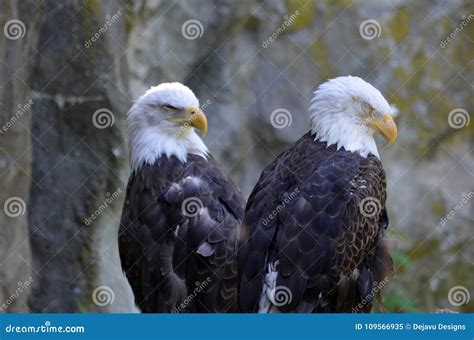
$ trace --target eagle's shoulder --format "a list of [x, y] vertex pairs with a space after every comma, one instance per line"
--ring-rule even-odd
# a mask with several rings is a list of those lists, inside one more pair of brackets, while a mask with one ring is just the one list
[[225, 208], [239, 220], [242, 220], [244, 215], [245, 200], [239, 189], [231, 179], [225, 174], [220, 166], [211, 155], [208, 159], [194, 155], [189, 155], [185, 176], [194, 176], [201, 179], [208, 184], [213, 194]]

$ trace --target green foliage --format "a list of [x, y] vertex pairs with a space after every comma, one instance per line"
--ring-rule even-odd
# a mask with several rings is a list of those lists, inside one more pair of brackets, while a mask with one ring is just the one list
[[314, 0], [286, 0], [285, 2], [287, 9], [288, 16], [291, 16], [293, 14], [298, 13], [295, 19], [289, 27], [289, 31], [299, 30], [304, 28], [309, 25], [314, 21], [315, 17], [315, 5]]
[[413, 262], [411, 261], [409, 256], [406, 252], [402, 251], [396, 251], [392, 252], [392, 257], [394, 262], [394, 266], [400, 270], [400, 268], [410, 268], [413, 266]]
[[385, 292], [384, 301], [384, 306], [387, 312], [398, 313], [419, 313], [424, 312], [418, 306], [419, 302], [415, 299], [400, 293], [395, 290], [390, 290]]
[[92, 311], [87, 309], [80, 301], [76, 301], [76, 303], [77, 309], [79, 313], [91, 313]]

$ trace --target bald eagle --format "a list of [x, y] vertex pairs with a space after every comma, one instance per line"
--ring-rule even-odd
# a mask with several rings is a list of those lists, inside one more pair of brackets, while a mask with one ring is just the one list
[[384, 243], [384, 234], [388, 221], [385, 205], [386, 197], [385, 175], [373, 136], [375, 131], [393, 143], [397, 135], [397, 129], [392, 117], [394, 109], [376, 88], [358, 77], [345, 76], [333, 79], [322, 84], [315, 92], [309, 108], [311, 129], [287, 150], [280, 154], [262, 173], [248, 200], [241, 235], [241, 249], [239, 255], [239, 305], [243, 312], [369, 312], [377, 295], [388, 281], [392, 266], [392, 261]]
[[199, 108], [199, 101], [189, 88], [179, 83], [163, 83], [148, 90], [132, 107], [128, 113], [128, 129], [132, 172], [129, 178], [119, 231], [119, 250], [122, 267], [135, 295], [135, 300], [142, 312], [220, 312], [235, 311], [237, 307], [237, 249], [239, 232], [244, 213], [244, 199], [232, 181], [223, 173], [194, 129], [200, 129], [205, 136], [207, 129], [207, 118]]

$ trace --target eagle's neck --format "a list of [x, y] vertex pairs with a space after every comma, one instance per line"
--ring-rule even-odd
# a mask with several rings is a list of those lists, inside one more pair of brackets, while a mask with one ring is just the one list
[[333, 107], [331, 111], [312, 107], [310, 116], [311, 132], [314, 136], [316, 140], [327, 143], [327, 146], [336, 145], [338, 150], [343, 147], [346, 151], [359, 153], [365, 159], [370, 153], [379, 158], [379, 155], [372, 131], [362, 124], [358, 123], [356, 118], [344, 112], [335, 112]]
[[196, 133], [193, 128], [189, 128], [176, 135], [176, 130], [171, 131], [159, 130], [155, 127], [146, 127], [134, 128], [133, 123], [129, 128], [129, 136], [130, 154], [132, 169], [136, 170], [144, 164], [154, 164], [157, 159], [164, 155], [168, 157], [174, 156], [183, 163], [186, 163], [188, 154], [194, 154], [207, 159], [208, 155], [208, 150], [201, 138]]

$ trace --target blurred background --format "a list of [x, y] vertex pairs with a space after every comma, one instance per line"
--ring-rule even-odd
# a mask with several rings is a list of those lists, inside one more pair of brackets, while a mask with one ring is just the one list
[[369, 81], [399, 108], [397, 144], [387, 149], [379, 139], [379, 149], [388, 179], [389, 241], [396, 267], [395, 276], [385, 288], [385, 303], [376, 312], [435, 312], [441, 309], [474, 313], [473, 173], [474, 169], [474, 123], [470, 121], [474, 106], [474, 3], [469, 0], [433, 1], [325, 1], [321, 0], [225, 1], [212, 0], [158, 1], [0, 0], [0, 310], [4, 312], [136, 312], [131, 291], [121, 271], [117, 248], [117, 232], [129, 169], [125, 119], [129, 106], [148, 88], [161, 82], [180, 81], [194, 89], [209, 119], [208, 147], [247, 197], [265, 165], [308, 130], [307, 109], [315, 87], [326, 79], [342, 75], [357, 75]]

